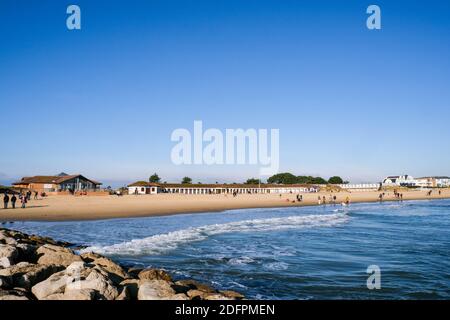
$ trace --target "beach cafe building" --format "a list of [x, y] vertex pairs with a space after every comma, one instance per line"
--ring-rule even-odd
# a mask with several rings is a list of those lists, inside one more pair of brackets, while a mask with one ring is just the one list
[[139, 181], [132, 184], [128, 185], [129, 194], [153, 194], [162, 193], [185, 194], [255, 194], [263, 194], [276, 193], [280, 194], [287, 193], [303, 193], [318, 192], [320, 187], [308, 185], [300, 185], [296, 184], [290, 185], [263, 184], [259, 185], [235, 184], [156, 184], [143, 181]]
[[12, 184], [16, 188], [48, 193], [70, 193], [74, 194], [78, 192], [89, 192], [98, 191], [102, 183], [87, 178], [79, 174], [73, 175], [62, 174], [54, 176], [42, 176], [24, 177], [19, 181]]

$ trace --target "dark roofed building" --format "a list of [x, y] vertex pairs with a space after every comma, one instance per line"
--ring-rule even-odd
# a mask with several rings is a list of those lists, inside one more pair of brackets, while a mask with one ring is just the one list
[[100, 187], [101, 183], [91, 179], [89, 179], [80, 174], [72, 175], [68, 175], [64, 175], [48, 176], [42, 176], [24, 177], [19, 181], [12, 184], [16, 187], [28, 189], [40, 192], [55, 192], [68, 191], [73, 193], [80, 191], [95, 191]]

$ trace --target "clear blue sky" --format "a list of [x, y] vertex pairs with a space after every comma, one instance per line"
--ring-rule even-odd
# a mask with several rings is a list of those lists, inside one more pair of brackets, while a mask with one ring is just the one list
[[[194, 120], [202, 120], [206, 128], [280, 128], [280, 170], [327, 177], [336, 174], [352, 181], [378, 181], [386, 174], [450, 175], [450, 1], [236, 1], [232, 0], [184, 1], [167, 0], [139, 1], [44, 1], [0, 0], [0, 99], [2, 148], [0, 152], [0, 183], [25, 175], [52, 174], [60, 172], [79, 173], [113, 184], [126, 183], [157, 172], [165, 181], [177, 181], [187, 174], [197, 181], [239, 182], [257, 174], [257, 168], [248, 166], [175, 166], [170, 161], [170, 133], [177, 128], [192, 128]], [[65, 27], [66, 9], [69, 4], [79, 4], [82, 12], [82, 31], [70, 31]], [[382, 30], [372, 32], [366, 28], [366, 7], [377, 3], [382, 9]]]

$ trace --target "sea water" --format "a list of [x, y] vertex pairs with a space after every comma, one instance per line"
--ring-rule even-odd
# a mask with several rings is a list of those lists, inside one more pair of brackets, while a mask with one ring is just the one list
[[[379, 204], [353, 204], [348, 207], [328, 206], [233, 210], [221, 212], [177, 215], [157, 217], [101, 220], [97, 221], [43, 222], [17, 222], [4, 227], [47, 236], [88, 247], [82, 250], [98, 252], [126, 265], [163, 268], [172, 273], [175, 279], [193, 278], [218, 288], [235, 290], [244, 294], [247, 298], [270, 299], [450, 299], [450, 200], [431, 200], [425, 201], [387, 202]], [[381, 288], [369, 290], [367, 286], [367, 268], [373, 264], [380, 268]]]

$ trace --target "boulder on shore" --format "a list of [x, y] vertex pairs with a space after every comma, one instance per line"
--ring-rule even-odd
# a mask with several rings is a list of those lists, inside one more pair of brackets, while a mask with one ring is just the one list
[[163, 270], [151, 268], [147, 269], [143, 269], [138, 275], [139, 280], [157, 280], [172, 281], [171, 277], [168, 273]]
[[170, 283], [166, 281], [162, 280], [144, 280], [139, 282], [138, 300], [168, 300], [177, 293], [173, 290]]
[[36, 251], [39, 256], [38, 264], [50, 264], [68, 266], [73, 262], [78, 261], [83, 261], [80, 256], [76, 255], [71, 249], [63, 247], [50, 244], [45, 244], [37, 249]]
[[54, 273], [62, 270], [64, 268], [62, 266], [52, 265], [43, 265], [33, 264], [22, 262], [5, 269], [0, 269], [0, 276], [9, 278], [13, 286], [21, 287], [29, 290], [33, 286], [38, 283], [46, 279]]

